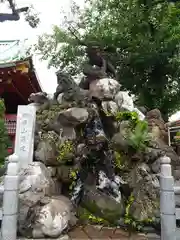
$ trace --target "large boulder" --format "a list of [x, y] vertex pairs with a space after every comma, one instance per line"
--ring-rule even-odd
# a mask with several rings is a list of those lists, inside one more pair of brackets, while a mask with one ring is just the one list
[[116, 80], [108, 78], [101, 78], [103, 79], [98, 79], [94, 81], [91, 82], [89, 86], [90, 96], [98, 98], [103, 100], [104, 99], [113, 99], [116, 94], [120, 89], [121, 86]]
[[120, 202], [118, 202], [111, 196], [102, 191], [96, 189], [95, 187], [91, 186], [86, 186], [82, 201], [82, 206], [84, 207], [90, 212], [112, 223], [116, 223], [124, 214], [125, 212], [125, 208], [124, 203], [122, 198]]
[[71, 183], [72, 180], [70, 178], [70, 174], [72, 170], [72, 166], [69, 166], [63, 165], [57, 168], [57, 178], [64, 183]]
[[157, 140], [153, 142], [156, 144], [156, 149], [158, 149], [162, 152], [165, 154], [163, 155], [165, 155], [171, 159], [171, 164], [173, 168], [173, 169], [177, 167], [178, 166], [180, 166], [180, 159], [179, 157], [172, 147], [170, 146], [161, 139], [157, 139]]
[[113, 101], [104, 101], [101, 103], [103, 111], [108, 114], [116, 115], [116, 114], [118, 111], [119, 110], [117, 104]]
[[119, 151], [128, 152], [128, 148], [129, 146], [128, 142], [125, 137], [120, 131], [119, 133], [117, 133], [113, 136], [111, 141], [115, 149]]
[[50, 173], [43, 163], [38, 162], [34, 162], [31, 164], [26, 168], [21, 170], [19, 174], [20, 178], [19, 189], [19, 211], [18, 220], [19, 232], [23, 235], [25, 234], [27, 226], [27, 221], [29, 217], [29, 211], [36, 206], [39, 206], [40, 202], [44, 197], [59, 194], [60, 190], [57, 194], [56, 189], [57, 191], [55, 184], [50, 175]]
[[73, 107], [75, 108], [70, 108], [59, 113], [58, 120], [63, 126], [69, 126], [69, 125], [74, 127], [78, 125], [79, 124], [86, 122], [88, 119], [89, 114], [88, 113], [87, 109], [83, 108]]
[[129, 96], [128, 92], [124, 91], [119, 91], [115, 96], [115, 101], [117, 104], [119, 108], [119, 109], [123, 111], [123, 110], [128, 111], [133, 111], [134, 109], [134, 105], [132, 97]]
[[43, 238], [47, 237], [52, 238], [56, 238], [60, 236], [66, 230], [76, 224], [76, 219], [74, 215], [72, 205], [69, 199], [63, 196], [59, 196], [57, 197], [52, 197], [47, 199], [41, 200], [41, 205], [35, 207], [29, 211], [29, 219], [28, 219], [32, 229], [32, 237], [36, 239], [39, 238]]
[[146, 119], [148, 123], [149, 128], [152, 134], [152, 136], [156, 141], [156, 139], [160, 139], [164, 141], [167, 145], [168, 141], [168, 138], [167, 127], [161, 115], [161, 113], [158, 109], [154, 109], [146, 113]]
[[137, 164], [137, 165], [129, 174], [127, 179], [126, 179], [129, 184], [130, 188], [134, 189], [133, 190], [131, 194], [134, 200], [131, 204], [129, 211], [129, 213], [133, 218], [134, 219], [138, 221], [147, 221], [148, 219], [152, 219], [155, 217], [159, 217], [159, 210], [160, 202], [159, 204], [160, 194], [159, 195], [160, 186], [159, 181], [157, 177], [151, 173], [151, 171], [148, 165], [143, 163], [141, 165]]

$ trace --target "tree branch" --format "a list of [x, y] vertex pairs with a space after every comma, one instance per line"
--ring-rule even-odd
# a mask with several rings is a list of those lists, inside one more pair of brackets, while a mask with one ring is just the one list
[[12, 14], [6, 13], [0, 13], [0, 22], [9, 21], [18, 21], [20, 18], [19, 13], [26, 12], [27, 12], [29, 8], [27, 7], [25, 7], [17, 9], [15, 7], [15, 3], [14, 5], [13, 0], [7, 0], [9, 3], [9, 5], [12, 11]]

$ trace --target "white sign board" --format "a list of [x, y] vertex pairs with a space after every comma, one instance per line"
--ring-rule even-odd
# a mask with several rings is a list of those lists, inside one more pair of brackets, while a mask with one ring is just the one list
[[14, 153], [19, 157], [20, 163], [20, 168], [25, 167], [30, 163], [33, 161], [34, 143], [34, 133], [35, 129], [36, 113], [36, 108], [33, 106], [28, 106], [30, 105], [24, 106], [25, 105], [21, 106], [18, 106], [17, 121], [16, 129], [15, 148]]

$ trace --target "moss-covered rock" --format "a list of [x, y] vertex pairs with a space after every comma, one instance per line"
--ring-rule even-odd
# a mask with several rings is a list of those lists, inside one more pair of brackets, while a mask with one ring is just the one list
[[55, 132], [51, 131], [50, 131], [46, 133], [42, 133], [40, 137], [40, 141], [37, 146], [37, 148], [34, 155], [35, 155], [36, 162], [37, 161], [43, 162], [45, 165], [50, 166], [58, 165], [57, 156], [58, 152], [57, 151], [57, 147], [59, 139], [57, 134]]
[[138, 165], [138, 163], [135, 168], [128, 173], [128, 179], [126, 179], [129, 185], [133, 190], [132, 191], [132, 195], [134, 200], [131, 204], [129, 211], [130, 215], [137, 221], [145, 221], [146, 219], [150, 219], [154, 217], [159, 217], [159, 199], [160, 201], [159, 188], [160, 188], [158, 179], [155, 175], [151, 174], [151, 171], [147, 164], [142, 164]]
[[97, 225], [108, 226], [111, 224], [108, 221], [102, 218], [97, 216], [93, 213], [89, 212], [87, 209], [80, 206], [79, 208], [78, 206], [77, 213], [78, 219], [79, 219], [81, 224], [92, 224]]
[[82, 201], [82, 206], [84, 207], [90, 212], [103, 219], [104, 219], [113, 224], [118, 222], [119, 219], [124, 215], [125, 211], [123, 199], [122, 198], [121, 202], [115, 202], [117, 201], [110, 196], [109, 196], [105, 193], [98, 190], [94, 187], [88, 187], [86, 186], [84, 195]]

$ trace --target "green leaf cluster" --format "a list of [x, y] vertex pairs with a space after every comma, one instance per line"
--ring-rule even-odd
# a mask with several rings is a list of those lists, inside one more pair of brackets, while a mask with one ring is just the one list
[[82, 66], [86, 60], [84, 47], [80, 44], [79, 40], [87, 44], [94, 42], [107, 49], [106, 55], [116, 67], [118, 74], [118, 80], [124, 89], [128, 90], [136, 96], [138, 104], [150, 108], [148, 109], [159, 108], [164, 117], [177, 111], [180, 105], [180, 60], [179, 56], [180, 22], [180, 5], [178, 2], [172, 4], [167, 1], [151, 0], [87, 0], [83, 10], [74, 4], [72, 4], [72, 10], [73, 22], [66, 18], [64, 26], [54, 26], [52, 34], [46, 34], [40, 37], [35, 49], [41, 54], [43, 59], [48, 60], [50, 66], [57, 67], [67, 72], [73, 76], [76, 76], [82, 72]]
[[[139, 120], [138, 114], [135, 112], [120, 112], [120, 111], [115, 114], [115, 120], [119, 122], [124, 121], [129, 121], [129, 126], [127, 130], [126, 131], [126, 136], [124, 136], [126, 139], [130, 147], [137, 151], [145, 151], [151, 139], [151, 136], [149, 132], [148, 131], [148, 123], [145, 121], [143, 121]], [[120, 157], [120, 156], [116, 154], [116, 156], [117, 164], [118, 164]], [[107, 113], [107, 116], [111, 116], [111, 115]]]
[[150, 135], [148, 131], [148, 126], [147, 122], [143, 121], [139, 121], [135, 127], [129, 134], [127, 139], [130, 146], [134, 149], [140, 151], [145, 151], [146, 147], [147, 149], [148, 144], [151, 139]]

